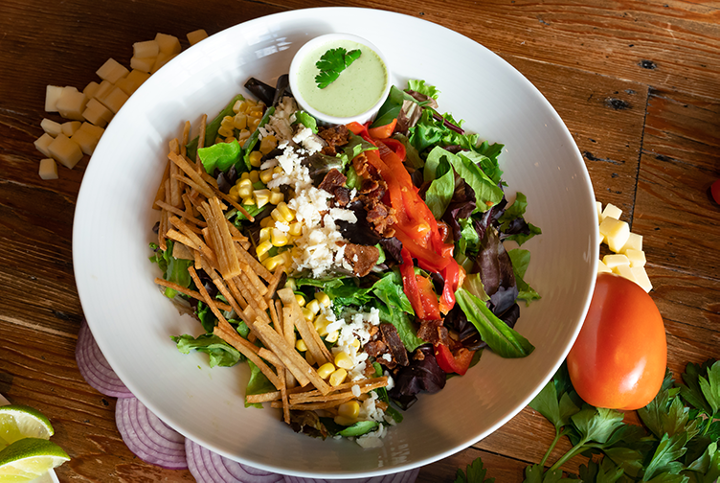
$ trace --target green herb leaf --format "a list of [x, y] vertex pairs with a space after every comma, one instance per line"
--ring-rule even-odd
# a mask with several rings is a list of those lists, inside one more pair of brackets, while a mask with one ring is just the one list
[[685, 445], [688, 440], [687, 433], [680, 433], [673, 436], [663, 435], [651, 459], [646, 468], [643, 481], [649, 481], [658, 472], [663, 472], [677, 475], [683, 467], [682, 463], [675, 461], [686, 453]]
[[221, 338], [212, 334], [205, 334], [201, 335], [196, 338], [191, 335], [185, 334], [184, 335], [171, 337], [176, 344], [179, 351], [184, 354], [188, 354], [193, 350], [206, 353], [209, 357], [209, 364], [211, 368], [217, 366], [228, 367], [233, 366], [239, 362], [245, 360], [244, 356], [233, 347], [228, 344]]
[[614, 431], [623, 425], [623, 420], [624, 416], [622, 412], [604, 408], [596, 408], [587, 406], [571, 417], [574, 427], [584, 441], [594, 441], [602, 444], [606, 443]]
[[485, 478], [487, 471], [484, 467], [482, 460], [478, 456], [471, 464], [467, 465], [465, 472], [460, 469], [457, 470], [456, 477], [454, 483], [494, 483], [496, 478]]
[[318, 88], [324, 89], [338, 78], [340, 74], [356, 60], [360, 57], [361, 51], [357, 49], [348, 52], [345, 48], [338, 48], [329, 50], [322, 55], [319, 61], [314, 65], [321, 71], [315, 78]]

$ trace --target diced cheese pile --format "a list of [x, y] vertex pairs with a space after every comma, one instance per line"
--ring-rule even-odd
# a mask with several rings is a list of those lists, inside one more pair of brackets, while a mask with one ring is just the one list
[[[61, 86], [47, 85], [44, 111], [57, 114], [71, 121], [62, 123], [46, 118], [40, 123], [45, 133], [34, 142], [37, 149], [46, 157], [40, 161], [39, 176], [43, 179], [58, 179], [57, 161], [71, 170], [85, 155], [92, 155], [106, 126], [132, 94], [155, 72], [166, 63], [181, 52], [181, 44], [176, 36], [158, 33], [154, 40], [133, 43], [133, 56], [130, 62], [130, 70], [112, 58], [108, 59], [96, 72], [101, 82], [92, 81], [81, 91], [72, 86]], [[188, 42], [193, 45], [207, 37], [207, 33], [202, 29], [187, 33]]]
[[647, 292], [653, 288], [644, 267], [646, 262], [645, 254], [642, 249], [642, 236], [630, 232], [628, 223], [620, 220], [622, 212], [619, 208], [611, 204], [607, 204], [604, 209], [600, 201], [596, 202], [601, 243], [605, 242], [613, 254], [605, 255], [598, 265], [598, 273], [605, 272], [611, 272], [635, 282]]

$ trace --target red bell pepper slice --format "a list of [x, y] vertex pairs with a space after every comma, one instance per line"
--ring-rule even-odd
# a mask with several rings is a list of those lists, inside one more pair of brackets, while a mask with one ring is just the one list
[[377, 139], [385, 139], [390, 137], [393, 133], [397, 124], [397, 117], [390, 122], [390, 123], [383, 126], [379, 126], [374, 128], [369, 128], [368, 133], [372, 138]]
[[408, 250], [404, 246], [401, 250], [401, 255], [403, 262], [399, 267], [403, 283], [403, 290], [410, 302], [417, 317], [422, 320], [425, 318], [425, 313], [423, 304], [421, 299], [416, 276], [415, 276], [413, 260]]
[[394, 152], [398, 157], [402, 161], [404, 161], [406, 157], [406, 149], [404, 144], [400, 141], [396, 139], [388, 138], [390, 139], [383, 139], [382, 142], [384, 144]]
[[467, 371], [473, 358], [475, 351], [471, 351], [463, 347], [452, 352], [449, 347], [443, 344], [439, 344], [435, 346], [435, 354], [436, 360], [441, 369], [447, 373], [456, 373], [463, 376]]
[[453, 258], [451, 258], [448, 264], [441, 273], [444, 279], [444, 285], [442, 293], [440, 297], [439, 308], [441, 312], [446, 314], [448, 312], [453, 308], [456, 302], [454, 293], [459, 288], [460, 282], [460, 272], [461, 268]]
[[424, 312], [424, 316], [423, 320], [440, 320], [441, 318], [437, 295], [435, 294], [432, 283], [429, 279], [422, 276], [416, 276], [416, 280], [419, 293]]

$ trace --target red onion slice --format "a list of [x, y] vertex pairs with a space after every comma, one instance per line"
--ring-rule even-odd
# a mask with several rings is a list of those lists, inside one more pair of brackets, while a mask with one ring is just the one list
[[123, 440], [130, 450], [137, 456], [148, 463], [171, 469], [184, 469], [188, 468], [187, 458], [185, 450], [185, 438], [164, 423], [152, 413], [135, 397], [119, 398], [116, 407], [116, 423]]
[[247, 466], [221, 456], [186, 438], [185, 444], [189, 470], [198, 483], [283, 483], [286, 477]]
[[122, 382], [110, 366], [100, 350], [84, 318], [81, 324], [77, 342], [75, 355], [77, 364], [81, 374], [88, 384], [106, 396], [124, 398], [133, 396], [129, 390]]

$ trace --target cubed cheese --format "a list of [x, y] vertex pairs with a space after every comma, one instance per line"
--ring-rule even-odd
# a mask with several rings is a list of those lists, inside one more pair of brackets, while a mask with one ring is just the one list
[[96, 72], [101, 79], [106, 80], [113, 84], [121, 78], [125, 76], [129, 73], [128, 69], [116, 61], [112, 58], [109, 58]]
[[181, 50], [181, 46], [178, 38], [172, 35], [157, 33], [155, 40], [158, 44], [160, 52], [173, 55], [179, 54]]
[[630, 249], [639, 250], [637, 251], [642, 251], [642, 246], [643, 237], [634, 233], [630, 233], [628, 239], [624, 245], [623, 245], [619, 251], [619, 253], [623, 253]]
[[72, 141], [66, 136], [63, 134], [59, 134], [48, 147], [49, 150], [53, 158], [68, 168], [71, 169], [82, 159], [83, 153], [78, 144]]
[[646, 262], [646, 258], [644, 252], [640, 250], [630, 249], [625, 250], [625, 255], [628, 259], [631, 267], [644, 267]]
[[204, 29], [198, 29], [187, 34], [187, 38], [191, 46], [208, 37], [208, 35]]
[[104, 105], [114, 113], [117, 113], [122, 106], [128, 99], [128, 95], [119, 88], [115, 87], [112, 91], [105, 96], [101, 101]]
[[155, 63], [156, 57], [152, 57], [142, 58], [132, 57], [131, 60], [130, 65], [132, 69], [135, 69], [146, 73], [150, 73]]
[[68, 119], [79, 120], [83, 120], [82, 113], [86, 106], [88, 99], [84, 94], [73, 87], [72, 89], [65, 88], [61, 96], [57, 101], [56, 106], [60, 115]]
[[643, 288], [647, 293], [653, 288], [648, 276], [644, 267], [631, 267], [630, 269], [635, 279], [635, 282]]
[[52, 156], [48, 148], [55, 138], [48, 133], [44, 133], [41, 137], [34, 141], [34, 146], [35, 144], [36, 149], [46, 156]]
[[94, 98], [88, 101], [86, 108], [83, 112], [84, 119], [97, 126], [104, 127], [113, 116], [112, 112], [104, 105]]
[[54, 159], [50, 158], [45, 158], [40, 161], [39, 168], [39, 175], [41, 179], [46, 180], [53, 179], [57, 179], [58, 177], [57, 165]]
[[598, 224], [602, 222], [602, 204], [600, 201], [596, 201], [596, 209], [598, 217]]
[[612, 271], [601, 259], [599, 262], [598, 260], [597, 274], [607, 272], [612, 273]]
[[637, 282], [631, 268], [627, 265], [620, 265], [612, 269], [613, 273], [614, 273], [634, 282]]
[[157, 56], [151, 72], [154, 73], [164, 65], [176, 55], [167, 54], [162, 52]]
[[87, 131], [83, 130], [79, 130], [72, 136], [71, 141], [75, 142], [80, 148], [82, 152], [88, 155], [92, 155], [97, 144], [99, 139], [94, 136]]
[[608, 203], [605, 207], [601, 215], [601, 222], [607, 217], [611, 217], [619, 220], [622, 214], [622, 210], [612, 204]]
[[623, 265], [630, 266], [630, 261], [625, 255], [619, 254], [610, 254], [603, 257], [602, 261], [608, 268], [612, 270], [616, 267]]
[[104, 133], [104, 129], [95, 125], [85, 122], [80, 127], [79, 131], [83, 131], [89, 133], [94, 137], [99, 140], [103, 133]]
[[116, 85], [118, 87], [129, 96], [133, 94], [138, 88], [143, 83], [149, 78], [150, 74], [134, 69], [124, 78], [119, 80]]
[[604, 238], [610, 250], [617, 253], [620, 249], [627, 242], [630, 232], [628, 223], [608, 216], [604, 218], [599, 228], [601, 234]]
[[61, 124], [46, 118], [41, 121], [41, 126], [45, 132], [54, 137], [61, 133], [62, 129]]
[[90, 81], [83, 90], [83, 92], [89, 100], [90, 99], [96, 97], [97, 92], [98, 92], [100, 86], [97, 82], [93, 81]]
[[61, 125], [62, 133], [69, 137], [73, 135], [79, 128], [82, 122], [78, 121], [68, 121], [70, 122], [66, 122]]
[[133, 57], [143, 58], [148, 57], [154, 57], [158, 55], [159, 51], [159, 43], [155, 40], [150, 40], [148, 41], [137, 42], [133, 44]]
[[115, 85], [107, 80], [103, 80], [99, 85], [97, 90], [96, 90], [94, 98], [95, 98], [101, 101], [104, 97], [108, 95], [115, 87]]
[[57, 112], [56, 104], [58, 100], [62, 94], [64, 87], [57, 86], [47, 85], [46, 89], [45, 112]]

